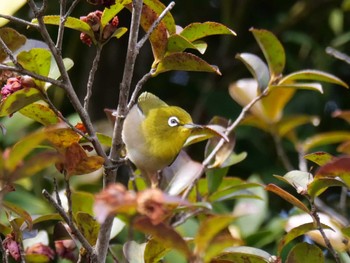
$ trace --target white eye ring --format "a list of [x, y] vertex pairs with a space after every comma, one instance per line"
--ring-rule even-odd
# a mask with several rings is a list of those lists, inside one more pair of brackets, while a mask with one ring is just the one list
[[168, 120], [168, 124], [170, 127], [174, 127], [178, 126], [180, 122], [178, 118], [174, 116], [170, 117]]

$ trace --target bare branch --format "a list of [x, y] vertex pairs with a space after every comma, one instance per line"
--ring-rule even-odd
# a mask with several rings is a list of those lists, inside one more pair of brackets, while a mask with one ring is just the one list
[[80, 1], [81, 0], [74, 0], [74, 2], [72, 3], [65, 16], [67, 19], [68, 15], [69, 17], [70, 15], [73, 11], [77, 5]]
[[66, 4], [67, 6], [66, 0], [60, 0], [60, 21], [58, 29], [58, 33], [56, 43], [56, 47], [60, 52], [62, 48], [63, 36], [65, 27], [64, 27], [66, 20], [65, 14], [66, 12]]
[[9, 21], [24, 25], [25, 26], [32, 27], [38, 30], [39, 30], [39, 26], [36, 24], [34, 24], [25, 20], [12, 16], [1, 14], [0, 13], [0, 18], [3, 18], [9, 20]]
[[127, 106], [127, 110], [128, 112], [131, 108], [136, 102], [138, 94], [142, 88], [145, 83], [151, 78], [155, 71], [155, 69], [151, 69], [148, 73], [143, 76], [136, 85], [135, 89], [134, 90], [130, 100]]
[[137, 48], [139, 51], [144, 44], [149, 38], [152, 33], [161, 21], [170, 10], [175, 6], [175, 2], [173, 0], [162, 12], [157, 19], [156, 19], [147, 32], [143, 37], [137, 44]]
[[91, 99], [93, 85], [96, 71], [97, 71], [101, 55], [102, 47], [98, 44], [97, 46], [95, 58], [94, 58], [92, 66], [90, 71], [89, 74], [87, 86], [87, 91], [86, 95], [84, 99], [84, 108], [86, 112], [88, 112], [90, 97]]
[[18, 62], [12, 51], [11, 51], [2, 38], [1, 36], [0, 38], [0, 45], [10, 59], [17, 68], [22, 69], [24, 68], [18, 63]]

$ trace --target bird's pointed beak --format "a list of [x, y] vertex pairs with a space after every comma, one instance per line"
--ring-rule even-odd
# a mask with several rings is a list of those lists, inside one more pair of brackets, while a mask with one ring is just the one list
[[225, 128], [221, 126], [217, 125], [201, 125], [190, 123], [183, 125], [185, 127], [191, 130], [191, 133], [184, 145], [185, 146], [186, 146], [205, 140], [209, 139], [215, 136], [221, 137], [222, 138], [226, 141], [228, 142], [229, 141], [228, 137], [224, 134]]

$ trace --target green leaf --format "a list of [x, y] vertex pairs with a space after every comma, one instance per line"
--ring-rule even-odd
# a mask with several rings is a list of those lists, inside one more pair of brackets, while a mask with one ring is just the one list
[[[56, 62], [54, 60], [52, 64], [51, 63], [50, 71], [48, 75], [48, 77], [55, 79], [58, 79], [61, 75]], [[73, 67], [74, 65], [74, 61], [69, 58], [64, 58], [63, 61], [65, 68], [67, 71]], [[51, 85], [49, 82], [48, 85]]]
[[151, 263], [160, 262], [161, 260], [164, 256], [170, 249], [171, 248], [166, 248], [162, 243], [155, 240], [156, 239], [150, 239], [146, 244], [145, 250], [144, 253], [144, 263]]
[[321, 92], [319, 93], [323, 94], [323, 89], [321, 84], [319, 83], [293, 83], [289, 84], [285, 84], [271, 85], [269, 86], [269, 90], [273, 90], [277, 88], [283, 88], [298, 89], [311, 90]]
[[47, 106], [41, 103], [32, 103], [21, 109], [19, 112], [25, 116], [34, 120], [40, 123], [45, 126], [56, 124], [60, 122], [60, 120], [56, 114]]
[[[49, 50], [42, 48], [34, 48], [28, 51], [23, 51], [18, 54], [17, 59], [19, 63], [20, 64], [26, 69], [30, 71], [38, 74], [42, 76], [48, 76], [49, 72], [50, 72], [51, 60], [51, 54]], [[41, 81], [37, 80], [34, 80], [37, 85], [42, 88], [43, 88], [45, 83]]]
[[315, 245], [310, 244], [303, 242], [304, 243], [299, 243], [294, 246], [289, 253], [287, 259], [286, 258], [286, 263], [304, 263], [306, 258], [308, 263], [324, 263], [325, 259], [323, 253], [321, 249]]
[[201, 222], [197, 233], [194, 239], [195, 248], [194, 249], [194, 253], [197, 255], [201, 255], [205, 252], [208, 247], [210, 243], [217, 234], [226, 228], [236, 219], [234, 216], [230, 215], [214, 215], [207, 218], [203, 221]]
[[273, 33], [269, 31], [260, 29], [256, 29], [252, 28], [250, 30], [253, 34], [261, 49], [264, 55], [269, 67], [270, 75], [271, 73], [271, 78], [270, 82], [273, 82], [277, 78], [281, 76], [285, 66], [285, 61], [286, 61], [284, 48], [280, 42]]
[[205, 22], [203, 23], [193, 23], [185, 27], [180, 33], [180, 35], [187, 39], [188, 41], [192, 42], [207, 36], [216, 35], [226, 34], [235, 36], [236, 34], [234, 31], [223, 25], [219, 23], [215, 22]]
[[311, 123], [316, 126], [317, 125], [318, 125], [320, 121], [318, 117], [314, 116], [306, 115], [297, 115], [293, 116], [284, 116], [281, 120], [277, 125], [278, 131], [278, 133], [281, 137], [288, 136], [289, 133], [293, 131], [300, 126], [306, 124]]
[[134, 241], [129, 241], [124, 244], [123, 249], [124, 255], [128, 262], [133, 263], [145, 263], [144, 258], [144, 254], [146, 243], [140, 244]]
[[72, 193], [72, 208], [73, 214], [77, 214], [76, 215], [80, 212], [83, 212], [88, 214], [93, 215], [93, 207], [94, 201], [95, 199], [93, 194], [85, 192], [80, 191], [76, 191]]
[[118, 39], [125, 34], [128, 30], [126, 27], [119, 27], [121, 28], [117, 28], [117, 30], [113, 33], [113, 37], [116, 37]]
[[[312, 230], [316, 230], [317, 228], [317, 226], [313, 223], [306, 223], [301, 225], [300, 225], [290, 230], [280, 241], [278, 245], [278, 255], [280, 255], [284, 247], [291, 242], [291, 241], [300, 236], [303, 235]], [[323, 229], [332, 229], [326, 225], [322, 224], [321, 223]]]
[[292, 83], [296, 81], [302, 80], [319, 81], [337, 84], [342, 86], [346, 88], [350, 88], [347, 84], [337, 77], [331, 74], [321, 71], [307, 69], [309, 70], [303, 70], [295, 72], [284, 77], [279, 81], [278, 85], [284, 84], [288, 84]]
[[312, 182], [313, 178], [312, 174], [311, 173], [297, 170], [294, 170], [287, 173], [282, 177], [278, 176], [274, 176], [277, 178], [281, 179], [286, 182], [288, 183], [296, 189], [298, 193], [305, 193], [307, 190], [308, 185]]
[[[14, 1], [2, 1], [0, 7], [0, 14], [7, 15], [12, 15], [23, 6], [25, 5], [27, 1], [25, 0], [18, 0]], [[8, 24], [8, 20], [3, 18], [0, 18], [0, 27], [4, 26], [7, 22]]]
[[[26, 40], [27, 40], [25, 36], [19, 33], [15, 30], [14, 29], [5, 27], [6, 28], [0, 28], [0, 36], [1, 38], [9, 49], [13, 52], [25, 44]], [[5, 51], [1, 48], [0, 49], [0, 62], [6, 59], [7, 55]], [[0, 14], [5, 14], [1, 12], [1, 9], [4, 4], [3, 2], [0, 6]], [[1, 21], [5, 21], [1, 18], [0, 19], [0, 23], [1, 25]]]
[[35, 175], [36, 174], [42, 170], [48, 167], [58, 161], [59, 161], [59, 157], [57, 153], [55, 152], [43, 152], [35, 155], [28, 160], [22, 165], [18, 168], [14, 170], [11, 176], [13, 180], [17, 180]]
[[33, 221], [33, 225], [39, 223], [53, 220], [56, 221], [61, 221], [62, 219], [62, 218], [58, 213], [55, 213], [51, 214], [47, 214], [36, 217]]
[[322, 166], [330, 162], [330, 161], [335, 157], [330, 154], [326, 152], [324, 152], [318, 151], [320, 152], [316, 152], [305, 155], [304, 158], [317, 164], [320, 166]]
[[330, 144], [339, 143], [341, 142], [350, 140], [350, 132], [344, 131], [332, 131], [330, 132], [320, 133], [308, 138], [308, 139], [304, 141], [302, 145], [303, 149], [303, 152], [307, 153], [308, 152], [313, 148]]
[[258, 89], [261, 91], [268, 87], [268, 86], [270, 79], [270, 75], [269, 70], [266, 64], [257, 56], [253, 54], [247, 53], [236, 54], [236, 58], [243, 62], [253, 76], [256, 81], [257, 81], [258, 85]]
[[133, 1], [131, 0], [118, 0], [120, 1], [116, 1], [116, 3], [108, 8], [105, 8], [102, 15], [101, 22], [101, 27], [103, 28], [128, 4], [129, 4]]
[[339, 180], [334, 178], [315, 178], [308, 186], [308, 194], [313, 198], [314, 198], [322, 194], [327, 188], [337, 186], [342, 187], [346, 187], [346, 184]]
[[152, 235], [155, 240], [163, 244], [165, 248], [173, 249], [177, 250], [183, 254], [189, 259], [191, 256], [191, 252], [185, 240], [171, 227], [167, 225], [162, 223], [155, 225], [153, 225], [148, 217], [139, 217], [134, 220], [133, 224], [136, 229], [142, 232], [147, 234]]
[[[15, 204], [6, 201], [2, 201], [2, 205], [5, 209], [14, 213], [17, 215], [26, 222], [28, 228], [31, 229], [32, 227], [32, 219], [30, 215], [27, 211], [20, 207]], [[18, 227], [20, 227], [19, 225]]]
[[[164, 4], [157, 0], [144, 0], [143, 3], [149, 7], [151, 9], [159, 16], [163, 11], [166, 8]], [[169, 11], [162, 20], [162, 22], [166, 27], [166, 28], [170, 35], [174, 34], [176, 30], [175, 22], [173, 17]]]
[[266, 190], [274, 193], [278, 195], [284, 199], [288, 202], [306, 212], [306, 213], [310, 213], [309, 209], [300, 201], [292, 195], [286, 191], [274, 184], [268, 184], [265, 188]]
[[197, 46], [182, 36], [178, 34], [172, 34], [168, 39], [167, 48], [167, 52], [173, 53], [174, 52], [181, 52], [187, 49], [193, 49], [197, 50], [203, 54], [205, 50], [198, 48], [198, 46]]
[[349, 189], [350, 185], [350, 156], [341, 156], [343, 157], [336, 158], [324, 165], [320, 167], [315, 176], [317, 178], [327, 178], [331, 177], [336, 178], [334, 177], [339, 177], [345, 182]]
[[215, 73], [221, 75], [220, 71], [216, 66], [210, 65], [205, 61], [198, 57], [192, 54], [183, 52], [177, 52], [168, 55], [162, 59], [161, 59], [159, 63], [156, 67], [156, 72], [155, 70], [154, 76], [158, 75], [158, 74], [172, 70], [193, 71], [208, 72]]
[[108, 147], [111, 147], [112, 145], [112, 138], [110, 136], [100, 133], [96, 133], [96, 135], [100, 143]]
[[244, 246], [239, 246], [235, 247], [232, 247], [228, 249], [226, 249], [224, 253], [217, 257], [214, 262], [219, 262], [226, 263], [230, 262], [239, 263], [270, 263], [271, 261], [272, 256], [270, 254], [263, 250], [257, 248]]
[[44, 98], [41, 92], [36, 88], [24, 88], [15, 92], [10, 95], [0, 103], [0, 117], [7, 116], [12, 114], [26, 106], [34, 102], [39, 100], [44, 99]]
[[[65, 27], [69, 28], [85, 33], [90, 36], [93, 40], [95, 39], [94, 36], [93, 32], [90, 26], [85, 22], [84, 22], [77, 18], [72, 17], [68, 17], [65, 23]], [[56, 15], [51, 15], [49, 16], [44, 16], [43, 19], [45, 24], [55, 25], [59, 25], [60, 23], [60, 16]], [[33, 19], [32, 22], [33, 23], [37, 24], [38, 23], [37, 19]]]
[[75, 219], [78, 228], [82, 234], [90, 244], [90, 245], [94, 246], [96, 243], [98, 235], [100, 229], [100, 225], [98, 223], [90, 214], [83, 212], [78, 212], [76, 215]]
[[23, 138], [16, 143], [12, 148], [9, 156], [6, 163], [6, 167], [9, 171], [13, 171], [18, 165], [20, 165], [27, 155], [35, 148], [44, 140], [47, 139], [48, 136], [46, 132], [41, 130], [41, 131], [34, 133], [31, 134]]

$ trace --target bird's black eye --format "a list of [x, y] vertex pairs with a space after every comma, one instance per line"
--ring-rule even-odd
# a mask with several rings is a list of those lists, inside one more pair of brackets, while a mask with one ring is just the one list
[[170, 117], [168, 120], [168, 124], [170, 127], [174, 127], [179, 125], [179, 123], [180, 123], [178, 118], [174, 116]]

